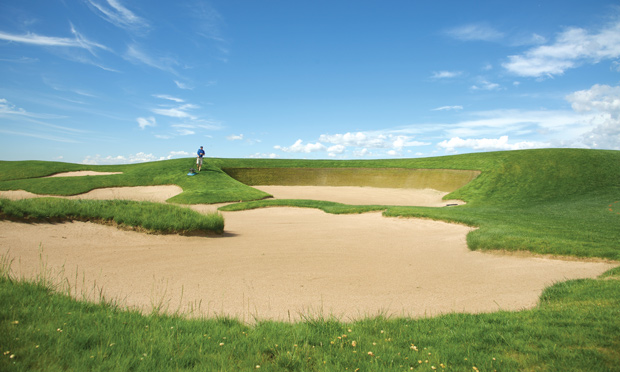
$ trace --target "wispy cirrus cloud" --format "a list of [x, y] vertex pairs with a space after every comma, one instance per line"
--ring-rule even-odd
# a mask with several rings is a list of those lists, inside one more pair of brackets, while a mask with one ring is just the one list
[[64, 116], [52, 114], [47, 114], [33, 113], [26, 110], [22, 108], [17, 107], [6, 99], [2, 98], [0, 100], [0, 117], [19, 116], [40, 119], [58, 119], [66, 117]]
[[451, 37], [464, 41], [496, 41], [501, 39], [505, 36], [503, 33], [484, 23], [473, 23], [449, 29], [444, 32]]
[[154, 57], [149, 53], [145, 51], [139, 46], [137, 44], [133, 44], [128, 46], [124, 56], [125, 59], [133, 63], [138, 64], [144, 64], [150, 67], [177, 75], [179, 75], [173, 66], [177, 66], [179, 63], [175, 60], [171, 58], [167, 57], [164, 58]]
[[102, 1], [88, 0], [87, 2], [95, 12], [99, 16], [118, 27], [130, 31], [144, 33], [148, 31], [151, 25], [143, 18], [138, 16], [128, 9], [118, 0], [110, 0]]
[[432, 109], [432, 111], [447, 111], [458, 110], [462, 110], [463, 108], [463, 106], [459, 105], [456, 105], [452, 106], [443, 106]]
[[184, 104], [179, 106], [170, 108], [155, 108], [151, 110], [154, 113], [159, 115], [171, 117], [176, 118], [184, 118], [194, 120], [198, 118], [189, 112], [189, 110], [199, 108], [199, 106], [192, 104]]
[[529, 77], [537, 77], [561, 75], [567, 70], [575, 68], [587, 63], [596, 63], [608, 59], [615, 59], [620, 57], [620, 19], [594, 32], [581, 28], [569, 28], [559, 33], [551, 44], [541, 45], [530, 49], [521, 54], [508, 56], [508, 61], [502, 65], [506, 70], [520, 76]]
[[104, 45], [89, 40], [77, 32], [73, 26], [71, 26], [71, 31], [75, 36], [72, 38], [47, 36], [35, 34], [36, 33], [29, 33], [18, 35], [0, 31], [0, 39], [13, 42], [48, 47], [57, 47], [78, 48], [85, 49], [92, 53], [95, 49], [99, 49], [109, 51], [110, 49]]
[[152, 96], [154, 96], [154, 97], [167, 100], [173, 101], [179, 103], [183, 103], [184, 101], [183, 99], [168, 95], [164, 94], [157, 94]]
[[118, 72], [117, 70], [109, 67], [100, 62], [97, 52], [103, 50], [111, 53], [113, 50], [102, 44], [91, 40], [82, 35], [71, 23], [70, 30], [74, 37], [63, 37], [47, 36], [29, 32], [24, 34], [14, 34], [0, 31], [0, 40], [5, 40], [11, 42], [43, 47], [53, 50], [61, 55], [66, 59], [85, 64], [89, 64], [110, 72]]
[[174, 81], [174, 82], [179, 89], [188, 90], [193, 90], [194, 88], [190, 85], [186, 83], [181, 82], [177, 80]]

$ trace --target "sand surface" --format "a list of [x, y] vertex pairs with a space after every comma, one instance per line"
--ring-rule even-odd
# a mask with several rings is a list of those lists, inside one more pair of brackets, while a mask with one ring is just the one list
[[164, 185], [160, 186], [147, 186], [127, 187], [107, 188], [95, 189], [83, 194], [68, 196], [45, 195], [35, 194], [22, 190], [0, 191], [0, 198], [5, 198], [13, 200], [41, 197], [59, 197], [69, 199], [81, 199], [104, 200], [118, 199], [139, 201], [164, 202], [168, 199], [181, 193], [183, 188], [175, 185]]
[[339, 186], [253, 186], [256, 188], [272, 195], [277, 199], [305, 199], [329, 201], [355, 205], [388, 205], [411, 206], [441, 207], [450, 204], [462, 205], [464, 202], [460, 200], [442, 200], [442, 198], [449, 193], [431, 189], [408, 189], [386, 188]]
[[90, 176], [110, 175], [117, 174], [122, 174], [122, 172], [106, 172], [84, 171], [75, 171], [73, 172], [64, 172], [45, 177], [43, 178], [62, 177], [69, 177]]
[[[386, 218], [377, 213], [354, 215], [330, 215], [318, 210], [297, 208], [269, 208], [242, 212], [225, 212], [226, 232], [222, 237], [186, 237], [167, 235], [150, 235], [89, 223], [31, 224], [0, 221], [0, 253], [15, 257], [12, 268], [16, 275], [31, 277], [37, 275], [43, 258], [52, 276], [67, 277], [77, 298], [98, 299], [100, 289], [109, 298], [121, 299], [122, 303], [149, 311], [154, 307], [206, 316], [231, 315], [249, 323], [257, 319], [298, 320], [306, 316], [331, 315], [346, 320], [372, 315], [417, 316], [434, 315], [447, 312], [489, 312], [499, 310], [517, 310], [534, 306], [543, 289], [555, 282], [576, 278], [592, 278], [617, 265], [612, 263], [565, 261], [541, 258], [506, 256], [469, 251], [464, 237], [472, 228], [430, 220]], [[195, 210], [210, 211], [214, 206], [192, 206]], [[368, 193], [359, 198], [368, 201]], [[387, 204], [380, 201], [366, 204]]]

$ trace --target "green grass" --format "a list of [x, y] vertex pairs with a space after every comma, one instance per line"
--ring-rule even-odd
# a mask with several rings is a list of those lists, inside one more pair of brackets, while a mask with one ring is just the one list
[[[439, 370], [468, 371], [476, 370], [521, 371], [620, 371], [620, 267], [609, 271], [598, 279], [574, 280], [553, 285], [544, 291], [536, 308], [530, 310], [471, 315], [453, 314], [423, 319], [370, 318], [354, 322], [342, 322], [327, 318], [309, 318], [300, 323], [264, 322], [249, 326], [232, 319], [187, 319], [183, 314], [161, 315], [155, 307], [151, 316], [124, 309], [113, 302], [97, 304], [77, 301], [63, 293], [46, 279], [31, 283], [10, 276], [8, 258], [4, 257], [0, 272], [0, 370], [202, 370], [225, 371], [254, 370], [259, 364], [264, 371], [376, 371]], [[183, 193], [168, 201], [184, 204], [244, 201], [224, 208], [230, 210], [279, 206], [312, 207], [331, 213], [358, 213], [383, 209], [386, 216], [432, 218], [480, 227], [466, 237], [470, 249], [525, 251], [546, 254], [620, 260], [620, 210], [609, 210], [620, 198], [620, 151], [550, 149], [459, 155], [434, 158], [360, 161], [235, 159], [208, 159], [208, 170], [192, 177], [185, 176], [194, 161], [185, 159], [121, 166], [90, 166], [45, 162], [0, 162], [0, 190], [22, 189], [41, 194], [70, 195], [101, 187], [175, 184], [183, 187]], [[230, 177], [239, 168], [275, 169], [296, 168], [295, 172], [319, 168], [370, 168], [478, 170], [480, 175], [445, 198], [466, 200], [468, 205], [446, 208], [355, 206], [308, 200], [260, 200], [269, 196]], [[71, 170], [120, 171], [123, 175], [41, 179], [35, 177]], [[56, 206], [45, 212], [35, 205], [39, 218], [46, 218], [63, 208]], [[130, 209], [150, 208], [139, 203]]]
[[219, 213], [201, 214], [187, 208], [177, 206], [158, 203], [117, 200], [96, 201], [92, 200], [71, 200], [56, 198], [39, 198], [14, 201], [0, 198], [0, 217], [31, 221], [57, 221], [72, 220], [113, 222], [123, 227], [146, 229], [147, 231], [161, 233], [191, 234], [202, 233], [223, 233], [224, 227], [224, 217]]
[[247, 210], [270, 207], [289, 207], [312, 208], [319, 209], [331, 214], [357, 214], [361, 213], [385, 210], [387, 207], [379, 205], [358, 205], [358, 206], [326, 201], [291, 199], [274, 199], [270, 200], [265, 200], [246, 202], [227, 205], [219, 208], [222, 211], [238, 211]]
[[[265, 193], [238, 182], [216, 167], [205, 164], [202, 171], [195, 176], [187, 176], [190, 167], [195, 167], [192, 159], [177, 159], [172, 160], [130, 165], [98, 166], [79, 166], [75, 164], [48, 162], [18, 162], [0, 161], [0, 190], [23, 190], [37, 194], [66, 196], [84, 193], [98, 188], [163, 185], [177, 185], [184, 189], [182, 193], [168, 200], [168, 202], [182, 204], [214, 203], [260, 199], [270, 196]], [[102, 172], [123, 172], [122, 174], [74, 177], [35, 178], [63, 172], [78, 170], [88, 170]]]

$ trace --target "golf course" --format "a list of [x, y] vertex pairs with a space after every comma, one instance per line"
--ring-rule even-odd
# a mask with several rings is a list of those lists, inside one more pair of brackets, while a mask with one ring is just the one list
[[370, 160], [303, 160], [206, 158], [201, 173], [188, 174], [196, 159], [189, 158], [123, 165], [90, 165], [45, 161], [0, 161], [0, 371], [120, 370], [273, 371], [537, 371], [620, 371], [620, 150], [541, 149], [480, 153], [425, 158]]

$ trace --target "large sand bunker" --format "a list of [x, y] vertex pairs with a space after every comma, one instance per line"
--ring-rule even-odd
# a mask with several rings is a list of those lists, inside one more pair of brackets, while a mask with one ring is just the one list
[[503, 256], [469, 251], [464, 238], [471, 228], [429, 220], [386, 218], [377, 213], [354, 215], [331, 215], [317, 210], [296, 208], [271, 208], [240, 212], [225, 212], [226, 235], [215, 238], [148, 235], [89, 223], [35, 224], [0, 221], [0, 252], [16, 258], [12, 269], [19, 275], [34, 276], [40, 266], [40, 245], [49, 269], [63, 269], [78, 296], [88, 292], [96, 298], [100, 287], [108, 298], [120, 298], [128, 305], [148, 310], [161, 305], [171, 311], [194, 311], [194, 315], [230, 315], [246, 321], [257, 319], [299, 320], [305, 316], [332, 315], [345, 320], [378, 314], [413, 316], [433, 315], [448, 312], [482, 312], [524, 309], [535, 305], [542, 290], [555, 282], [576, 278], [593, 278], [616, 265], [610, 263], [565, 261], [528, 257]]

